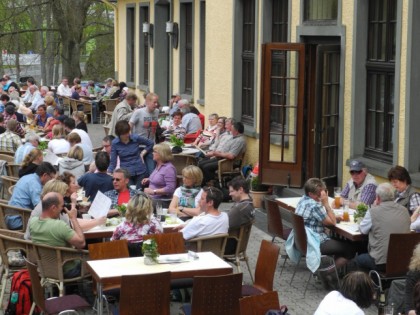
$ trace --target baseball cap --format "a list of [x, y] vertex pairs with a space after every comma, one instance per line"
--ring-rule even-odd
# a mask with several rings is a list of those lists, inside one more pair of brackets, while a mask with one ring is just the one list
[[62, 123], [69, 117], [66, 115], [61, 115], [57, 117], [57, 121], [58, 120]]
[[361, 171], [364, 167], [365, 169], [365, 165], [360, 161], [356, 160], [352, 160], [349, 165], [350, 169], [350, 171]]

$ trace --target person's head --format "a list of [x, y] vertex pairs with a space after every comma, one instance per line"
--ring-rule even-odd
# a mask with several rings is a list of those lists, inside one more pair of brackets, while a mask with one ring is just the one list
[[9, 95], [5, 94], [1, 94], [0, 97], [0, 99], [4, 105], [8, 102], [10, 101], [10, 99]]
[[[56, 106], [54, 109], [54, 110], [53, 114], [55, 118], [57, 118], [64, 115], [64, 109], [62, 107]], [[63, 127], [64, 129], [64, 126]]]
[[107, 78], [105, 81], [107, 87], [111, 87], [112, 85], [113, 79], [111, 78]]
[[220, 189], [213, 187], [204, 187], [203, 190], [200, 201], [200, 205], [201, 211], [206, 212], [211, 209], [215, 209], [217, 210], [223, 199], [223, 194], [220, 190]]
[[173, 157], [171, 149], [169, 145], [165, 143], [160, 143], [153, 146], [153, 160], [157, 161], [161, 161], [163, 163], [173, 160]]
[[319, 201], [321, 197], [321, 192], [326, 189], [326, 187], [323, 181], [318, 178], [311, 178], [306, 181], [306, 182], [304, 186], [305, 195], [306, 195], [317, 201]]
[[63, 77], [62, 82], [62, 83], [64, 86], [68, 86], [68, 84], [69, 82], [67, 77]]
[[128, 122], [124, 120], [121, 120], [117, 122], [115, 126], [115, 133], [118, 138], [122, 141], [127, 141], [129, 138], [130, 130], [130, 126]]
[[44, 100], [45, 105], [47, 106], [51, 106], [55, 107], [56, 105], [55, 101], [53, 96], [51, 96], [47, 95]]
[[36, 148], [34, 148], [25, 156], [22, 162], [22, 167], [26, 167], [30, 164], [33, 163], [39, 165], [43, 162], [43, 155], [42, 151]]
[[30, 142], [35, 148], [38, 147], [40, 140], [40, 138], [36, 133], [32, 132], [27, 132], [25, 135], [25, 140], [26, 142]]
[[106, 153], [110, 155], [111, 151], [111, 145], [112, 141], [116, 138], [112, 135], [108, 135], [104, 137], [102, 141], [102, 145]]
[[121, 81], [121, 83], [120, 81], [118, 85], [120, 89], [120, 90], [124, 90], [122, 89], [128, 86], [127, 85], [125, 82]]
[[77, 184], [75, 176], [71, 173], [66, 171], [57, 178], [62, 181], [66, 184], [67, 184], [68, 188], [66, 192], [67, 195], [70, 195], [76, 192], [79, 188], [78, 184]]
[[48, 162], [42, 162], [37, 168], [35, 173], [39, 176], [42, 185], [45, 185], [45, 183], [54, 178], [55, 178], [56, 172], [56, 171], [52, 164]]
[[146, 97], [146, 106], [149, 112], [153, 112], [154, 110], [158, 108], [159, 104], [158, 103], [159, 98], [157, 94], [153, 93], [148, 93]]
[[119, 87], [119, 85], [118, 81], [114, 80], [112, 82], [112, 86], [117, 87]]
[[66, 131], [69, 132], [73, 130], [74, 128], [75, 130], [75, 122], [73, 118], [68, 117], [68, 118], [65, 119], [63, 123]]
[[365, 273], [360, 271], [356, 271], [348, 274], [343, 278], [341, 287], [339, 290], [342, 295], [346, 298], [354, 302], [361, 308], [368, 308], [372, 303], [374, 299], [375, 291], [373, 283], [370, 277]]
[[138, 97], [135, 93], [131, 92], [129, 92], [125, 98], [127, 103], [130, 105], [128, 106], [134, 107], [136, 105], [138, 98]]
[[363, 163], [363, 162], [356, 160], [352, 160], [350, 163], [349, 167], [350, 171], [349, 170], [352, 179], [356, 186], [360, 186], [362, 184], [366, 177], [368, 173], [367, 174], [367, 169]]
[[29, 77], [26, 82], [27, 86], [30, 87], [30, 86], [35, 84], [35, 82], [34, 78], [30, 77]]
[[83, 160], [83, 150], [80, 146], [74, 145], [76, 146], [71, 147], [69, 152], [68, 153], [67, 157], [75, 159], [81, 161]]
[[53, 179], [49, 181], [43, 186], [41, 197], [42, 199], [47, 193], [51, 192], [55, 192], [60, 194], [64, 196], [66, 195], [69, 187], [66, 183], [59, 179]]
[[130, 178], [130, 174], [129, 173], [126, 169], [120, 169], [122, 168], [115, 170], [113, 174], [113, 185], [115, 190], [119, 192], [123, 191], [127, 189]]
[[16, 108], [14, 104], [10, 102], [8, 103], [7, 103], [4, 110], [9, 116], [13, 116], [15, 114]]
[[376, 194], [376, 203], [379, 204], [382, 202], [391, 201], [393, 201], [395, 197], [395, 188], [389, 183], [382, 183], [378, 185], [375, 192]]
[[178, 111], [177, 111], [172, 114], [173, 122], [174, 125], [177, 126], [181, 124], [183, 115], [182, 112]]
[[188, 100], [186, 99], [182, 99], [178, 101], [178, 106], [180, 111], [184, 114], [189, 113], [191, 111], [190, 106], [190, 104]]
[[209, 122], [209, 125], [212, 126], [216, 125], [217, 123], [218, 118], [218, 114], [217, 113], [213, 113], [211, 114], [210, 114], [208, 118]]
[[234, 120], [234, 118], [227, 118], [225, 121], [225, 129], [230, 132], [231, 132], [233, 124], [237, 121]]
[[142, 192], [138, 192], [136, 195], [131, 198], [127, 206], [126, 220], [134, 224], [144, 224], [150, 221], [153, 213], [153, 205], [152, 201], [148, 195]]
[[73, 84], [75, 85], [79, 85], [81, 83], [81, 79], [79, 77], [75, 77], [73, 80]]
[[239, 176], [231, 180], [228, 184], [229, 190], [229, 194], [232, 198], [233, 201], [239, 201], [244, 197], [248, 196], [249, 192], [249, 185], [247, 181], [243, 178]]
[[418, 244], [415, 248], [413, 252], [413, 256], [411, 258], [409, 266], [409, 270], [412, 271], [420, 271], [420, 244]]
[[6, 126], [9, 131], [14, 132], [16, 129], [18, 124], [17, 120], [13, 119], [11, 119], [7, 121], [7, 125]]
[[41, 105], [39, 106], [38, 106], [37, 110], [37, 114], [42, 117], [45, 117], [46, 115], [46, 107], [45, 105]]
[[222, 131], [223, 130], [225, 129], [225, 125], [226, 117], [222, 116], [220, 117], [218, 117], [217, 123], [218, 129], [219, 127]]
[[63, 139], [65, 137], [65, 133], [64, 128], [61, 124], [56, 124], [58, 125], [54, 125], [52, 129], [52, 138], [55, 139]]
[[74, 91], [77, 91], [75, 92], [80, 93], [82, 89], [81, 86], [82, 85], [76, 84], [74, 87]]
[[86, 116], [83, 111], [74, 111], [72, 115], [72, 116], [76, 123], [77, 122], [85, 122], [86, 124]]
[[108, 153], [106, 152], [101, 151], [97, 153], [95, 157], [95, 164], [99, 172], [106, 172], [110, 164], [110, 157]]
[[185, 187], [189, 187], [200, 186], [202, 182], [203, 178], [203, 174], [200, 168], [194, 165], [189, 165], [185, 167], [184, 167], [182, 171], [183, 184]]
[[33, 85], [29, 87], [29, 90], [30, 94], [34, 94], [38, 89], [39, 88], [35, 85]]
[[42, 97], [46, 97], [44, 96], [48, 93], [46, 92], [49, 92], [49, 88], [46, 86], [42, 86], [40, 89], [40, 93]]
[[63, 210], [64, 204], [63, 196], [56, 192], [48, 192], [42, 199], [42, 209], [43, 215], [56, 219], [59, 218], [61, 211]]
[[81, 139], [80, 135], [74, 132], [75, 133], [71, 133], [67, 135], [67, 140], [70, 144], [71, 147], [75, 146], [76, 144], [81, 143]]
[[398, 165], [396, 166], [391, 168], [388, 172], [388, 178], [391, 183], [394, 187], [394, 188], [400, 192], [403, 192], [407, 187], [407, 186], [411, 184], [411, 178], [408, 172], [404, 167]]
[[236, 122], [232, 125], [231, 132], [233, 136], [235, 136], [239, 134], [243, 134], [244, 132], [244, 126], [242, 122]]

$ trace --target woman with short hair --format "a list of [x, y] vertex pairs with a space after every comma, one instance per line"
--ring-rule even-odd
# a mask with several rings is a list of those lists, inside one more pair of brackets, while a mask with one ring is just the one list
[[391, 168], [388, 172], [388, 178], [393, 186], [397, 191], [395, 202], [407, 208], [411, 215], [420, 205], [420, 196], [418, 192], [411, 185], [411, 178], [408, 172], [404, 167], [398, 165]]
[[84, 175], [85, 171], [85, 167], [83, 161], [83, 149], [79, 146], [76, 145], [71, 148], [67, 156], [58, 162], [59, 174], [61, 175], [66, 171], [72, 174], [76, 179], [76, 180], [83, 175]]

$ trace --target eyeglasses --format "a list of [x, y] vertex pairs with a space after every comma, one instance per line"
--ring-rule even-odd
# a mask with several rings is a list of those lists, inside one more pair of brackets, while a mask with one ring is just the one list
[[122, 180], [123, 179], [117, 178], [113, 178], [113, 181], [117, 181], [118, 182]]
[[350, 174], [353, 175], [358, 175], [362, 173], [362, 170], [358, 170], [360, 171], [350, 171]]

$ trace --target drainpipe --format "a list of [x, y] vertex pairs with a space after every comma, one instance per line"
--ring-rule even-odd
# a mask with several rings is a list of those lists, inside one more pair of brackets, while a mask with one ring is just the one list
[[[112, 9], [114, 10], [114, 36], [115, 40], [114, 41], [115, 45], [114, 50], [114, 72], [120, 74], [118, 61], [119, 61], [119, 37], [117, 33], [117, 27], [119, 22], [118, 11], [118, 6], [114, 3], [112, 3], [108, 0], [101, 0], [101, 1]], [[119, 78], [115, 78], [118, 80], [119, 82]]]

